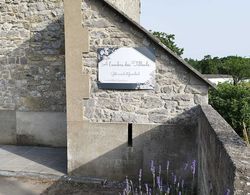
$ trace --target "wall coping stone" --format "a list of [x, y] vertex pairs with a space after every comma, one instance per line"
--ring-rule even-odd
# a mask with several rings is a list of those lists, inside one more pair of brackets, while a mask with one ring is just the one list
[[[238, 135], [233, 129], [217, 111], [210, 105], [200, 105], [201, 112], [205, 117], [210, 126], [214, 133], [216, 138], [218, 138], [219, 143], [221, 143], [221, 146], [225, 151], [232, 163], [234, 167], [233, 167], [235, 174], [234, 189], [236, 194], [241, 193], [242, 191], [242, 186], [246, 186], [243, 188], [249, 188], [250, 180], [250, 149], [244, 141]], [[241, 187], [239, 186], [238, 182], [240, 183]], [[202, 134], [202, 129], [201, 132]]]

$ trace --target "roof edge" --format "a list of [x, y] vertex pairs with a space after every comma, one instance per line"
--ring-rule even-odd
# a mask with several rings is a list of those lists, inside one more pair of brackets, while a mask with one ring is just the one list
[[127, 14], [120, 10], [114, 5], [106, 0], [103, 0], [103, 2], [111, 8], [118, 13], [128, 21], [138, 28], [140, 30], [145, 34], [153, 41], [170, 54], [187, 68], [197, 76], [201, 79], [209, 86], [213, 88], [215, 88], [215, 85], [212, 83], [206, 78], [198, 71], [186, 62], [186, 61], [176, 54], [162, 43], [161, 42], [158, 38], [157, 38], [151, 33], [141, 25], [128, 16]]

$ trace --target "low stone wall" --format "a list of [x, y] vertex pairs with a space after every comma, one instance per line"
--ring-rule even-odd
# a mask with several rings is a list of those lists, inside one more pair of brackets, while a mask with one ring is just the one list
[[230, 190], [230, 194], [245, 195], [250, 192], [250, 150], [243, 141], [228, 124], [211, 106], [201, 106], [201, 112], [199, 121], [198, 136], [198, 153], [199, 169], [198, 178], [199, 194], [204, 195], [213, 195], [226, 194], [226, 192]]
[[27, 112], [5, 111], [0, 111], [0, 145], [8, 144], [9, 145], [37, 145], [46, 146], [61, 147], [65, 147], [67, 142], [66, 131], [66, 113], [56, 112]]

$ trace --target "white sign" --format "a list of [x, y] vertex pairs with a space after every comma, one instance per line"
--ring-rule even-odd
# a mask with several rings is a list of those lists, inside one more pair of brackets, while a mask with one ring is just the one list
[[113, 86], [112, 88], [117, 88], [132, 89], [130, 88], [139, 89], [153, 89], [155, 80], [155, 55], [147, 48], [103, 48], [98, 50], [98, 79], [101, 84], [118, 84], [116, 85], [107, 85], [108, 87]]

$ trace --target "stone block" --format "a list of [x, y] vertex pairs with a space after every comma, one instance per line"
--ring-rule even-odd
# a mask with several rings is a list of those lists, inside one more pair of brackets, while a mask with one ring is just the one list
[[168, 116], [170, 115], [165, 115], [156, 113], [153, 113], [149, 114], [149, 122], [152, 123], [167, 123], [170, 117]]
[[173, 86], [165, 86], [161, 88], [161, 92], [164, 93], [169, 94], [173, 92]]
[[164, 105], [160, 98], [156, 97], [145, 96], [143, 100], [144, 100], [142, 105], [140, 106], [143, 108], [150, 108], [154, 109], [155, 108], [159, 108], [163, 106]]
[[187, 93], [197, 94], [206, 95], [208, 94], [208, 87], [207, 87], [203, 85], [187, 85], [185, 91]]
[[177, 94], [173, 96], [172, 99], [172, 100], [177, 101], [192, 101], [194, 96], [193, 94]]
[[200, 105], [208, 105], [208, 96], [207, 95], [203, 95], [195, 94], [194, 96], [194, 100], [195, 104]]

